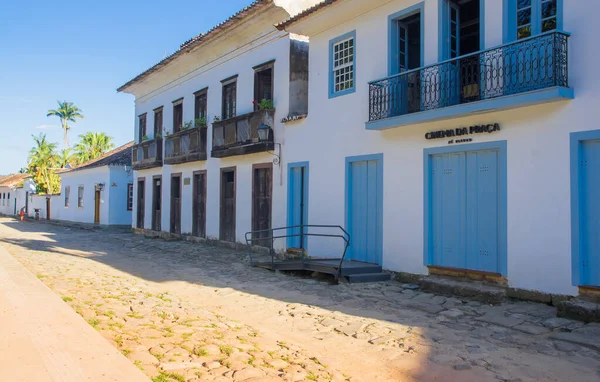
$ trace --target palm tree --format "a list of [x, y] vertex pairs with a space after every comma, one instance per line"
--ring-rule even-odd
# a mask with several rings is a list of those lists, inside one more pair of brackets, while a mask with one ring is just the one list
[[64, 149], [58, 154], [57, 159], [57, 163], [60, 168], [68, 168], [72, 167], [77, 164], [77, 158], [76, 156], [72, 154], [71, 149]]
[[84, 117], [82, 114], [80, 109], [74, 105], [74, 103], [65, 101], [61, 102], [57, 101], [59, 107], [55, 110], [49, 110], [46, 117], [52, 116], [56, 116], [60, 118], [63, 131], [63, 140], [64, 148], [69, 148], [68, 131], [72, 127], [69, 126], [69, 122], [75, 123], [77, 118], [83, 119]]
[[35, 146], [30, 150], [28, 160], [28, 172], [34, 174], [38, 181], [43, 182], [41, 189], [42, 192], [51, 193], [52, 191], [52, 180], [54, 174], [51, 170], [57, 166], [57, 157], [55, 152], [57, 145], [56, 143], [51, 143], [46, 140], [46, 135], [41, 133], [37, 136], [32, 135], [35, 143]]
[[75, 154], [80, 164], [90, 160], [95, 159], [101, 156], [105, 153], [114, 148], [113, 139], [104, 133], [98, 132], [89, 132], [83, 135], [79, 135], [80, 141], [75, 146]]

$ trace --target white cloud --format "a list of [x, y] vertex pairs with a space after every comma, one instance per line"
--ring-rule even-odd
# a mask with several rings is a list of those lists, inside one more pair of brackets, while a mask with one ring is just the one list
[[58, 129], [61, 127], [56, 125], [43, 124], [42, 125], [36, 126], [35, 129], [45, 130], [54, 129]]

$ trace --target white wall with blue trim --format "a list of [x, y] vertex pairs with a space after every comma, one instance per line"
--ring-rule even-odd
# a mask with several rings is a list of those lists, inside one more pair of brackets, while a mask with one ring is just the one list
[[[489, 110], [473, 115], [393, 128], [383, 131], [366, 131], [365, 124], [369, 119], [369, 81], [388, 76], [388, 17], [422, 2], [405, 0], [367, 2], [348, 0], [325, 8], [313, 21], [309, 19], [287, 28], [293, 32], [310, 34], [309, 114], [306, 120], [287, 124], [286, 131], [285, 162], [310, 162], [309, 224], [345, 224], [345, 157], [383, 153], [383, 267], [391, 270], [426, 275], [428, 270], [424, 263], [424, 149], [449, 146], [448, 139], [425, 140], [426, 132], [498, 122], [501, 131], [469, 136], [475, 144], [506, 140], [507, 189], [506, 276], [511, 287], [561, 294], [578, 294], [571, 273], [570, 154], [569, 133], [598, 129], [600, 89], [600, 50], [595, 49], [599, 28], [594, 15], [600, 12], [600, 3], [564, 0], [562, 23], [564, 31], [569, 32], [569, 86], [575, 93], [574, 99], [501, 111]], [[355, 30], [356, 91], [339, 97], [329, 98], [330, 41]], [[439, 63], [439, 7], [442, 0], [424, 0], [423, 4], [424, 38], [423, 65]], [[503, 0], [486, 0], [484, 8], [484, 49], [504, 44]], [[308, 238], [308, 254], [327, 256], [338, 252], [338, 246], [324, 239]]]

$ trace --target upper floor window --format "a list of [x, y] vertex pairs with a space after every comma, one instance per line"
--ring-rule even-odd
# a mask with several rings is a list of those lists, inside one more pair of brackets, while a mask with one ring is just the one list
[[542, 33], [554, 30], [561, 29], [562, 23], [562, 4], [563, 0], [504, 0], [506, 23], [505, 42], [508, 42], [533, 36]]
[[181, 98], [173, 102], [173, 133], [178, 132], [180, 131], [183, 124], [183, 98]]
[[163, 125], [163, 108], [162, 106], [154, 110], [154, 138], [156, 139], [157, 137], [162, 135]]
[[261, 108], [272, 108], [273, 94], [273, 76], [274, 62], [270, 62], [254, 67], [255, 72], [254, 81], [254, 105], [255, 111]]
[[237, 77], [238, 76], [233, 77], [222, 81], [223, 86], [222, 93], [222, 118], [223, 120], [231, 118], [236, 116]]
[[133, 184], [131, 183], [130, 182], [127, 186], [127, 210], [130, 211], [132, 210], [133, 202]]
[[146, 116], [147, 118], [146, 112], [138, 117], [139, 119], [139, 141], [142, 142], [147, 135], [146, 126]]
[[65, 202], [65, 207], [69, 207], [70, 201], [70, 186], [66, 186], [65, 189], [65, 199], [64, 204]]
[[207, 89], [203, 89], [195, 93], [195, 98], [194, 117], [196, 120], [207, 117]]
[[355, 47], [356, 33], [353, 31], [330, 41], [330, 81], [329, 92], [330, 98], [350, 93], [355, 91]]

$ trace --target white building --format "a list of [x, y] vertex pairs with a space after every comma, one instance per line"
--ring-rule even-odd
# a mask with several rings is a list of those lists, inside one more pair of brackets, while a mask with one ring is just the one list
[[[133, 149], [133, 167], [136, 172], [134, 227], [211, 238], [231, 242], [243, 242], [247, 231], [286, 225], [285, 205], [286, 201], [285, 164], [272, 163], [281, 154], [286, 134], [282, 119], [286, 117], [301, 118], [307, 113], [307, 41], [276, 29], [273, 25], [290, 16], [285, 10], [275, 5], [272, 0], [256, 2], [207, 32], [186, 42], [174, 53], [122, 86], [117, 90], [135, 95], [135, 138], [137, 143]], [[260, 141], [258, 129], [261, 125], [268, 133], [266, 139]]]
[[[597, 27], [592, 15], [600, 9], [600, 3], [569, 0], [328, 0], [291, 18], [269, 1], [259, 1], [218, 27], [182, 45], [180, 50], [119, 89], [136, 95], [136, 136], [151, 138], [137, 146], [139, 206], [135, 225], [140, 228], [205, 235], [200, 226], [206, 222], [206, 236], [241, 242], [244, 232], [265, 226], [279, 227], [291, 224], [341, 224], [352, 236], [347, 258], [381, 264], [385, 269], [417, 275], [452, 274], [490, 279], [516, 289], [554, 294], [578, 295], [578, 288], [600, 287], [600, 206], [595, 202], [600, 173], [593, 170], [600, 162], [600, 130], [593, 123], [600, 77], [595, 69], [600, 63], [600, 51], [592, 49]], [[256, 141], [253, 145], [276, 152], [282, 164], [273, 166], [271, 198], [253, 197], [253, 179], [263, 179], [255, 164], [270, 166], [272, 156], [266, 151], [250, 154], [236, 146], [223, 150], [223, 143], [236, 141], [224, 131], [242, 130], [251, 142], [256, 124], [239, 124], [237, 119], [214, 122], [213, 115], [227, 118], [233, 103], [238, 116], [249, 112], [259, 76], [254, 68], [273, 61], [273, 97], [276, 111], [265, 122], [273, 127], [275, 145]], [[164, 138], [165, 162], [160, 159], [163, 142], [156, 147], [149, 126], [173, 132], [171, 127], [199, 116], [208, 116], [208, 128], [196, 133], [207, 138], [206, 161], [201, 153], [184, 156], [186, 164], [174, 164], [180, 159], [169, 159], [174, 148], [194, 139], [190, 129]], [[310, 42], [308, 90], [308, 107], [292, 95], [306, 94], [303, 81], [308, 77], [304, 63], [290, 53], [296, 45], [290, 34], [307, 36]], [[302, 240], [291, 240], [281, 245], [306, 248], [313, 257], [337, 251], [331, 241], [312, 237]], [[252, 214], [266, 198], [272, 211], [268, 225], [253, 224]], [[238, 92], [233, 96], [228, 84], [235, 78]], [[182, 212], [170, 219], [172, 205]], [[297, 113], [302, 119], [284, 118]], [[297, 85], [287, 80], [303, 78]], [[276, 30], [269, 27], [280, 19]]]
[[5, 215], [18, 215], [23, 207], [27, 213], [30, 209], [31, 195], [35, 194], [35, 185], [31, 179], [29, 174], [14, 174], [9, 176], [0, 177], [0, 214]]
[[329, 0], [278, 25], [281, 30], [310, 36], [309, 116], [302, 123], [286, 131], [285, 161], [306, 162], [310, 169], [308, 217], [312, 223], [331, 220], [344, 222], [352, 237], [351, 258], [378, 262], [388, 269], [422, 275], [453, 270], [459, 274], [480, 273], [501, 279], [513, 288], [576, 296], [579, 287], [600, 287], [600, 205], [596, 202], [600, 173], [595, 169], [600, 163], [600, 129], [595, 122], [600, 78], [596, 69], [600, 62], [600, 51], [592, 49], [598, 30], [593, 14], [600, 9], [600, 3], [569, 0], [424, 0]]
[[59, 175], [61, 179], [61, 194], [49, 196], [41, 195], [33, 199], [43, 199], [33, 203], [40, 209], [40, 217], [45, 219], [94, 224], [108, 226], [130, 226], [132, 217], [133, 199], [133, 173], [131, 167], [131, 155], [133, 142], [131, 142], [108, 152], [100, 157], [82, 164], [74, 168], [60, 171]]

